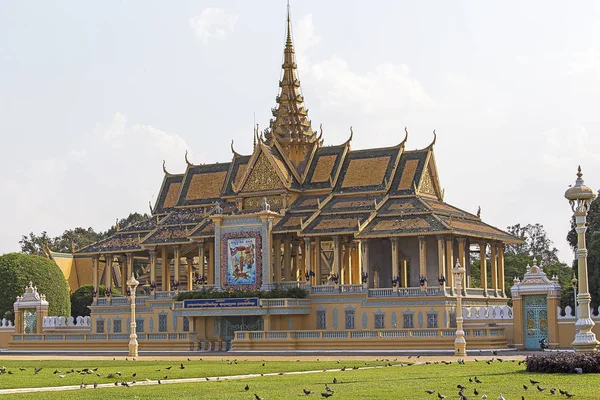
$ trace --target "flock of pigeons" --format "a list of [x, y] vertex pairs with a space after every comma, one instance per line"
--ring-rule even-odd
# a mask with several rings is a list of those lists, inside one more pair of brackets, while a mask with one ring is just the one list
[[[473, 384], [473, 387], [469, 388], [461, 384], [457, 385], [459, 400], [469, 400], [467, 393], [472, 391], [475, 398], [488, 399], [488, 395], [483, 391], [483, 382], [476, 376], [468, 378], [469, 384]], [[547, 389], [549, 394], [554, 395], [558, 392], [560, 395], [570, 399], [576, 395], [562, 389], [542, 387], [540, 382], [529, 378], [529, 383], [523, 384], [522, 387], [525, 392], [532, 390], [544, 393]], [[98, 368], [85, 368], [78, 370], [73, 369], [62, 371], [57, 369], [52, 373], [60, 378], [65, 378], [68, 374], [93, 375], [103, 377]], [[119, 370], [108, 374], [104, 377], [110, 379], [115, 378], [114, 386], [131, 387], [137, 383], [136, 377], [137, 373], [132, 373], [131, 380], [119, 380], [123, 375]], [[324, 398], [328, 398], [334, 395], [335, 391], [326, 382], [324, 389], [320, 394]], [[437, 394], [437, 398], [441, 400], [448, 398], [449, 396], [433, 389], [426, 389], [425, 393], [432, 395]], [[488, 365], [497, 362], [515, 362], [515, 360], [506, 360], [496, 357], [483, 361]], [[428, 365], [433, 364], [439, 364], [452, 365], [452, 361], [443, 361], [425, 362], [424, 364]], [[13, 375], [14, 371], [8, 370], [3, 365], [0, 369], [0, 375], [6, 374]], [[304, 388], [303, 392], [306, 396], [314, 394], [314, 391]], [[377, 360], [387, 363], [383, 366], [393, 366], [389, 359]], [[44, 367], [34, 368], [33, 374], [37, 375]], [[83, 389], [87, 388], [87, 384], [83, 380], [79, 388]], [[255, 400], [264, 400], [261, 396], [255, 393], [254, 396]], [[246, 393], [251, 389], [248, 383], [243, 388]], [[465, 364], [464, 360], [459, 359], [455, 362], [458, 364]], [[164, 368], [165, 372], [170, 370], [174, 367], [171, 365]], [[185, 369], [185, 365], [182, 363], [177, 367], [182, 370]], [[500, 394], [497, 400], [506, 400], [504, 396]], [[338, 379], [334, 377], [332, 383], [335, 384], [339, 383]], [[345, 366], [338, 370], [345, 371], [349, 368]], [[168, 374], [163, 376], [162, 380], [168, 380]], [[25, 371], [26, 368], [19, 367], [19, 371]], [[94, 382], [92, 387], [97, 388], [98, 384]], [[521, 400], [526, 400], [525, 395], [521, 395]], [[360, 369], [356, 366], [352, 366], [351, 369]], [[161, 384], [161, 379], [158, 379], [156, 383]], [[519, 365], [527, 361], [518, 361]], [[401, 363], [396, 365], [402, 366], [407, 365]], [[162, 369], [157, 369], [156, 372], [162, 372]], [[152, 382], [150, 379], [146, 378], [145, 381]], [[482, 360], [474, 359], [476, 363]], [[421, 356], [415, 356], [416, 360]], [[229, 360], [227, 364], [233, 364]], [[497, 356], [497, 351], [493, 353]], [[262, 366], [266, 366], [263, 361]], [[215, 380], [219, 381], [218, 376]], [[210, 378], [204, 378], [208, 381]], [[392, 361], [396, 362], [397, 358]], [[337, 363], [341, 363], [338, 359]], [[326, 368], [323, 372], [327, 372]], [[408, 356], [409, 359], [413, 356]]]

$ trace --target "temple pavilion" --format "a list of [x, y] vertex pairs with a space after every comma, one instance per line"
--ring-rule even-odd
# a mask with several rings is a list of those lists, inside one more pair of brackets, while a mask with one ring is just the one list
[[[399, 141], [389, 147], [369, 149], [352, 149], [352, 128], [347, 142], [324, 146], [324, 132], [312, 125], [300, 89], [288, 10], [287, 29], [279, 90], [268, 128], [261, 132], [256, 128], [249, 138], [254, 144], [252, 154], [238, 154], [231, 143], [232, 159], [214, 164], [192, 164], [186, 156], [187, 168], [182, 174], [168, 173], [163, 161], [164, 177], [148, 220], [120, 229], [114, 236], [76, 251], [75, 258], [92, 258], [94, 288], [103, 283], [108, 288], [123, 288], [135, 265], [142, 266], [137, 278], [154, 292], [170, 296], [179, 291], [213, 287], [218, 290], [309, 287], [311, 296], [323, 293], [360, 293], [367, 297], [438, 296], [452, 298], [454, 285], [451, 270], [457, 260], [467, 268], [466, 298], [504, 298], [504, 246], [520, 240], [482, 221], [478, 212], [473, 214], [445, 202], [434, 154], [435, 132], [430, 146], [417, 150], [406, 150], [408, 130], [399, 135]], [[481, 286], [471, 287], [470, 272], [472, 252], [481, 254]]]

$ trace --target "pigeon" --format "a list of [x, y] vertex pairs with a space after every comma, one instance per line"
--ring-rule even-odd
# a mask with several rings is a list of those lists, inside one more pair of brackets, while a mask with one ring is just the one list
[[583, 373], [583, 369], [581, 368], [574, 368], [574, 370], [577, 374], [581, 374]]
[[159, 385], [163, 383], [161, 381], [159, 378], [157, 382]]
[[559, 389], [559, 393], [562, 395], [565, 395], [566, 392], [561, 389]]
[[247, 383], [244, 388], [245, 391], [248, 391], [249, 390], [249, 386]]
[[457, 387], [458, 389], [462, 390], [466, 388], [467, 387], [462, 386], [464, 385], [458, 384]]
[[554, 395], [556, 392], [556, 388], [551, 388], [550, 391], [550, 393]]
[[171, 366], [167, 367], [164, 369], [169, 370], [173, 367]]
[[480, 397], [485, 400], [486, 398], [487, 400], [487, 396], [488, 395], [484, 394]]
[[528, 386], [524, 384], [523, 385], [524, 390], [528, 390]]
[[539, 381], [535, 381], [531, 379], [529, 380], [531, 384], [536, 385], [534, 384], [538, 384], [541, 382]]
[[506, 400], [501, 393], [500, 396], [499, 395], [498, 400]]
[[21, 367], [19, 369], [20, 371], [24, 371], [26, 369]]
[[184, 367], [183, 363], [181, 363], [179, 368], [183, 370], [184, 368], [185, 370], [185, 365]]
[[97, 381], [96, 383], [95, 381], [93, 385], [93, 386], [95, 390], [98, 386]]
[[325, 390], [330, 393], [331, 393], [335, 392], [326, 384], [325, 385]]
[[474, 395], [479, 395], [479, 391], [478, 393], [477, 389], [474, 389]]
[[498, 355], [498, 351], [494, 351], [496, 350], [492, 351], [492, 353], [495, 357], [496, 356]]
[[565, 396], [568, 398], [570, 398], [574, 396], [574, 394], [571, 394], [566, 391], [565, 392]]
[[474, 379], [475, 382], [480, 384], [481, 383], [483, 382], [477, 378], [476, 376]]
[[332, 384], [337, 384], [337, 379], [338, 378], [334, 377], [332, 382], [334, 383]]
[[426, 394], [427, 393], [431, 395], [435, 393], [437, 391], [433, 390], [429, 389], [431, 390], [426, 390]]
[[442, 395], [442, 394], [438, 392], [437, 396], [439, 399], [443, 399], [447, 397], [448, 396]]
[[312, 394], [312, 391], [305, 389], [303, 389], [303, 391], [305, 395], [308, 395]]
[[61, 378], [65, 378], [67, 376], [65, 375], [58, 375], [60, 379]]
[[542, 391], [546, 389], [542, 387], [541, 388], [538, 384], [537, 386], [537, 390], [541, 392]]
[[263, 400], [262, 397], [257, 394], [254, 394], [255, 400]]
[[334, 393], [323, 392], [321, 393], [322, 397], [327, 398], [332, 396], [333, 394]]
[[44, 368], [42, 367], [38, 368], [34, 368], [34, 374], [37, 374]]

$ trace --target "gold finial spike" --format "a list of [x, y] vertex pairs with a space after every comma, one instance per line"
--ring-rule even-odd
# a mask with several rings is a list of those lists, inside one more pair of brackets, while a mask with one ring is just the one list
[[286, 46], [292, 46], [291, 29], [290, 7], [289, 1], [290, 0], [288, 0], [287, 5], [287, 31], [286, 42]]
[[581, 166], [579, 164], [578, 169], [577, 177], [580, 179], [582, 178]]

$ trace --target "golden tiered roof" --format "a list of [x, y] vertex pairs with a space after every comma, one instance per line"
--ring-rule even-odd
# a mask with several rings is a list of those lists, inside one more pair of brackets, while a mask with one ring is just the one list
[[351, 139], [340, 145], [322, 147], [322, 138], [312, 131], [298, 81], [288, 7], [288, 15], [283, 70], [274, 116], [263, 140], [255, 129], [253, 155], [240, 155], [234, 151], [231, 162], [195, 165], [186, 160], [187, 168], [183, 174], [170, 174], [164, 169], [165, 175], [150, 219], [119, 231], [112, 237], [83, 249], [78, 253], [127, 252], [144, 251], [160, 244], [192, 244], [198, 240], [214, 237], [215, 229], [211, 216], [216, 212], [227, 214], [253, 213], [261, 209], [264, 197], [273, 211], [280, 212], [282, 218], [273, 225], [273, 234], [294, 233], [299, 236], [322, 236], [345, 235], [360, 238], [451, 234], [518, 244], [519, 239], [482, 222], [480, 217], [445, 203], [434, 157], [435, 131], [433, 142], [424, 149], [406, 151], [407, 129], [402, 142], [392, 147], [358, 150], [350, 150]]

